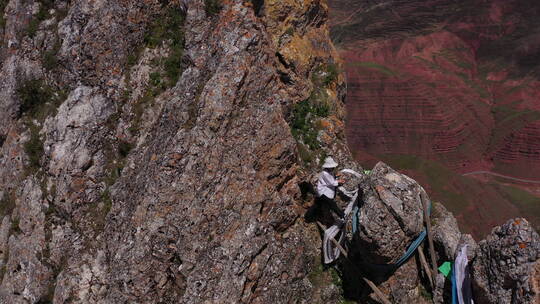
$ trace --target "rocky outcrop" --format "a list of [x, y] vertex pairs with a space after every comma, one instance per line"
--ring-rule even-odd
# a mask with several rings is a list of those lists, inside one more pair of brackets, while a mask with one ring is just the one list
[[475, 298], [475, 303], [538, 303], [540, 299], [540, 238], [538, 234], [525, 219], [518, 219], [510, 220], [502, 226], [494, 228], [491, 234], [484, 240], [479, 243], [477, 254], [472, 263], [473, 287]]
[[368, 181], [363, 186], [364, 191], [363, 204], [359, 216], [360, 228], [358, 234], [358, 246], [361, 254], [367, 262], [375, 264], [390, 264], [396, 262], [406, 250], [411, 241], [423, 230], [423, 208], [420, 198], [421, 193], [426, 193], [415, 181], [395, 171], [383, 163], [379, 163], [370, 173]]
[[[352, 238], [350, 254], [363, 274], [375, 281], [392, 303], [450, 303], [452, 296], [450, 278], [438, 273], [435, 279], [435, 288], [431, 288], [417, 253], [399, 267], [394, 268], [390, 265], [396, 262], [406, 251], [409, 246], [424, 228], [422, 197], [428, 198], [423, 188], [415, 181], [380, 162], [374, 168], [369, 174], [357, 179], [363, 194], [358, 215], [358, 231]], [[439, 266], [448, 261], [453, 262], [462, 247], [467, 245], [468, 268], [473, 279], [473, 296], [476, 303], [535, 303], [540, 295], [538, 269], [540, 261], [540, 242], [538, 234], [525, 219], [516, 219], [494, 229], [491, 235], [477, 244], [469, 234], [462, 234], [453, 215], [441, 203], [432, 203], [430, 216], [435, 253]], [[361, 303], [368, 301], [380, 302], [379, 298], [366, 286], [359, 290], [349, 287], [348, 296], [356, 299]], [[354, 280], [359, 271], [345, 262], [341, 268], [344, 276], [356, 284], [362, 284]], [[430, 260], [429, 251], [425, 245], [423, 251]]]
[[[418, 291], [419, 281], [419, 269], [414, 259], [411, 259], [397, 269], [376, 266], [393, 264], [404, 254], [410, 244], [423, 229], [423, 208], [420, 195], [425, 193], [422, 187], [410, 178], [395, 171], [383, 163], [378, 163], [362, 183], [363, 194], [358, 219], [358, 233], [354, 236], [353, 249], [354, 255], [358, 261], [362, 263], [362, 269], [380, 283], [380, 288], [386, 292], [393, 303], [406, 303], [410, 302], [423, 303]], [[365, 297], [376, 299], [366, 287], [361, 298]]]
[[[339, 302], [339, 290], [329, 274], [319, 271], [317, 229], [299, 220], [304, 211], [298, 184], [313, 175], [322, 155], [332, 154], [342, 163], [353, 163], [344, 140], [342, 99], [344, 85], [337, 56], [328, 36], [326, 3], [319, 1], [170, 1], [10, 1], [1, 1], [2, 19], [0, 114], [0, 173], [2, 282], [0, 286], [0, 301], [11, 303], [126, 303], [203, 303], [284, 303], [290, 300]], [[296, 105], [303, 101], [325, 108], [324, 115], [297, 118]], [[315, 133], [310, 139], [300, 132], [291, 134], [291, 120], [308, 121], [302, 131]], [[298, 147], [303, 146], [306, 158], [298, 157]]]
[[440, 203], [436, 202], [432, 203], [431, 218], [433, 233], [434, 246], [438, 254], [438, 260], [447, 261], [453, 260], [460, 241], [464, 236], [459, 229], [457, 221], [451, 212], [450, 212]]

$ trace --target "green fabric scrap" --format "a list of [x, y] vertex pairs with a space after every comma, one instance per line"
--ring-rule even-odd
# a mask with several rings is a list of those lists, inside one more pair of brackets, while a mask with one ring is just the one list
[[452, 263], [447, 261], [448, 262], [444, 262], [438, 269], [445, 277], [448, 277], [449, 273], [450, 274], [452, 267]]
[[372, 170], [364, 170], [364, 174], [369, 175], [371, 171]]

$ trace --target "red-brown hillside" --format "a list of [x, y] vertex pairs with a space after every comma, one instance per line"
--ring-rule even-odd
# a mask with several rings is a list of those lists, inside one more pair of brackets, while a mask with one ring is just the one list
[[[458, 174], [479, 171], [490, 171], [519, 178], [540, 180], [540, 22], [537, 17], [540, 12], [540, 2], [519, 0], [491, 0], [459, 1], [441, 0], [419, 1], [412, 0], [384, 1], [331, 0], [333, 25], [332, 34], [346, 63], [348, 82], [348, 141], [359, 160], [367, 160], [366, 152], [379, 159], [392, 155], [387, 161], [398, 163], [412, 175], [422, 180], [425, 168], [404, 168], [408, 165], [396, 155], [413, 156], [418, 160], [438, 163]], [[490, 219], [480, 220], [480, 227], [470, 228], [478, 236], [509, 216], [522, 215], [537, 218], [536, 209], [525, 214], [523, 208], [515, 207], [525, 201], [540, 206], [540, 201], [536, 201], [522, 193], [509, 195], [497, 179], [472, 180], [464, 177], [458, 182], [449, 182], [444, 188], [431, 186], [434, 197], [452, 202], [446, 204], [461, 218], [461, 225], [470, 227], [477, 226], [478, 220], [469, 216], [480, 210], [497, 209]], [[460, 199], [447, 197], [452, 194], [461, 195]], [[525, 189], [534, 190], [535, 185], [527, 185]], [[484, 192], [474, 190], [477, 185]], [[430, 178], [423, 178], [430, 185]]]

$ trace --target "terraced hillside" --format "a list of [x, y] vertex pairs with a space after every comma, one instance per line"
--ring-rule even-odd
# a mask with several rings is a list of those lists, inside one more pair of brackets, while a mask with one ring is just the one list
[[[485, 0], [463, 1], [438, 0], [424, 1], [369, 1], [331, 0], [332, 36], [344, 59], [348, 80], [348, 114], [347, 133], [349, 144], [359, 160], [380, 159], [393, 155], [389, 161], [407, 170], [425, 183], [435, 183], [428, 178], [433, 166], [410, 167], [395, 158], [414, 156], [423, 162], [431, 162], [449, 170], [458, 176], [467, 172], [488, 171], [523, 179], [540, 180], [540, 22], [537, 17], [540, 12], [540, 4], [534, 1], [516, 0]], [[480, 236], [504, 219], [502, 212], [524, 216], [524, 209], [517, 206], [525, 201], [540, 205], [540, 199], [530, 196], [538, 190], [538, 185], [523, 183], [515, 192], [510, 181], [474, 175], [482, 180], [472, 181], [472, 177], [459, 177], [460, 183], [452, 183], [450, 176], [446, 188], [432, 187], [433, 195], [443, 200], [459, 216], [462, 226]], [[490, 208], [499, 210], [489, 219], [470, 218], [471, 210], [489, 210]]]

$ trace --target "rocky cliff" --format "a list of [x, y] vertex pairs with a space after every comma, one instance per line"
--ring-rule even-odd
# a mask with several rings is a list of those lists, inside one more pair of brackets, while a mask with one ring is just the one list
[[[0, 303], [337, 303], [344, 300], [341, 287], [348, 289], [350, 279], [320, 265], [320, 231], [303, 217], [313, 200], [309, 188], [323, 156], [333, 155], [342, 166], [362, 171], [353, 161], [345, 140], [343, 99], [345, 88], [341, 65], [327, 32], [328, 7], [324, 1], [268, 1], [210, 0], [170, 1], [2, 0], [0, 6], [3, 12], [0, 22], [0, 215]], [[416, 182], [401, 175], [381, 164], [377, 175], [364, 176], [363, 187], [379, 183], [398, 206], [403, 199], [407, 212], [383, 213], [389, 201], [372, 198], [373, 206], [364, 208], [363, 213], [394, 218], [392, 228], [401, 229], [406, 216], [415, 223], [387, 242], [379, 228], [364, 230], [363, 239], [375, 241], [382, 250], [371, 253], [374, 260], [392, 260], [397, 253], [387, 251], [398, 242], [400, 251], [421, 227], [416, 193], [423, 190]], [[537, 233], [528, 230], [530, 238], [515, 244], [528, 246], [527, 256], [509, 242], [487, 240], [478, 273], [507, 273], [510, 267], [492, 268], [489, 251], [508, 247], [507, 256], [522, 270], [505, 282], [520, 282], [506, 287], [505, 297], [525, 289], [527, 296], [537, 294], [537, 281], [527, 272], [538, 259]], [[422, 283], [413, 257], [400, 272], [376, 282], [397, 302], [421, 300]], [[372, 297], [365, 287], [352, 285], [355, 292], [346, 295], [362, 302]], [[520, 229], [506, 229], [500, 239], [511, 239]], [[488, 291], [492, 286], [479, 279], [478, 286]], [[448, 248], [447, 236], [442, 235], [440, 248]], [[411, 187], [409, 194], [399, 194], [401, 187]], [[453, 221], [450, 214], [440, 221]]]
[[[303, 101], [310, 108], [325, 108], [319, 119], [321, 134], [344, 139], [340, 98], [341, 75], [328, 69], [339, 64], [327, 32], [327, 6], [319, 1], [265, 1], [192, 1], [2, 1], [1, 96], [0, 132], [2, 139], [0, 175], [3, 219], [1, 229], [2, 278], [1, 293], [4, 303], [52, 302], [57, 303], [119, 303], [132, 302], [169, 303], [234, 302], [273, 303], [309, 298], [327, 285], [314, 286], [306, 277], [316, 267], [317, 243], [309, 240], [313, 233], [298, 217], [303, 213], [298, 185], [319, 153], [347, 154], [343, 139], [328, 145], [316, 138], [309, 138], [310, 147], [302, 147], [306, 163], [297, 158], [297, 144], [288, 122], [307, 118], [293, 106]], [[295, 134], [301, 142], [314, 128], [311, 118]]]

